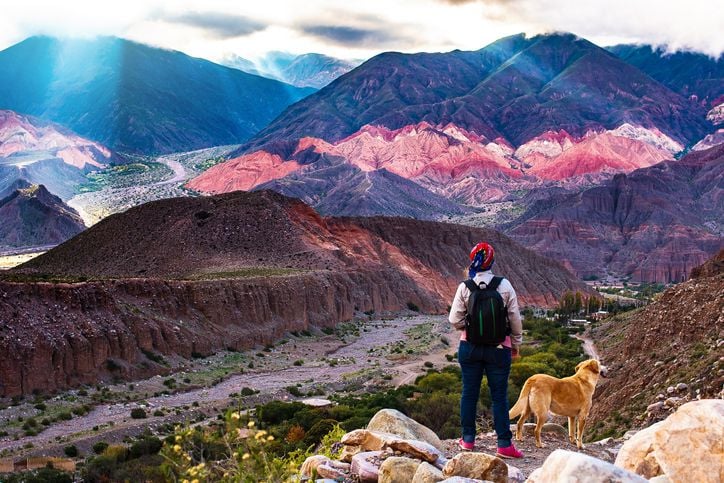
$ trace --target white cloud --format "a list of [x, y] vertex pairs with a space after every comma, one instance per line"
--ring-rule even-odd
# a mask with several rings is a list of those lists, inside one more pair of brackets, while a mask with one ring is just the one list
[[[361, 2], [341, 2], [337, 0], [107, 0], [24, 0], [3, 4], [0, 19], [0, 49], [31, 35], [40, 34], [67, 36], [116, 35], [218, 61], [228, 52], [253, 58], [273, 49], [298, 53], [315, 51], [346, 58], [365, 58], [385, 50], [416, 51], [445, 51], [455, 49], [477, 49], [503, 36], [521, 32], [532, 34], [554, 30], [571, 31], [601, 45], [625, 42], [666, 44], [673, 48], [686, 48], [718, 56], [724, 49], [724, 3], [706, 0], [667, 1], [639, 0], [368, 0]], [[234, 25], [233, 19], [245, 20], [249, 28]]]

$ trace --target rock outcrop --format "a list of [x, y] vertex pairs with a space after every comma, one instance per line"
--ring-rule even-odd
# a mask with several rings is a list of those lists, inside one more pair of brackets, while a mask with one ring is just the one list
[[665, 420], [638, 433], [623, 445], [616, 460], [615, 465], [649, 478], [664, 475], [671, 481], [720, 482], [724, 479], [724, 400], [701, 400], [685, 404]]
[[565, 450], [556, 450], [546, 459], [542, 467], [532, 473], [528, 479], [527, 483], [544, 483], [556, 481], [563, 481], [571, 483], [646, 483], [646, 479], [628, 471], [587, 455]]

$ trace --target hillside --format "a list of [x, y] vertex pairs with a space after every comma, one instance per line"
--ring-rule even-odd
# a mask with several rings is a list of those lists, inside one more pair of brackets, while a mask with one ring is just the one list
[[601, 352], [601, 357], [610, 370], [610, 377], [601, 380], [595, 393], [591, 416], [593, 429], [599, 436], [628, 429], [633, 425], [649, 424], [663, 418], [684, 402], [700, 398], [721, 398], [724, 382], [721, 363], [722, 329], [724, 322], [724, 251], [697, 270], [698, 276], [667, 290], [651, 304], [641, 309], [620, 315], [606, 321], [593, 331], [593, 336]]
[[9, 356], [0, 359], [0, 394], [7, 395], [65, 387], [112, 377], [137, 378], [164, 370], [147, 355], [154, 353], [189, 358], [193, 354], [209, 354], [228, 347], [245, 348], [274, 341], [286, 332], [329, 326], [350, 319], [357, 311], [396, 311], [416, 306], [427, 312], [444, 312], [461, 278], [470, 247], [483, 238], [499, 248], [495, 270], [512, 280], [523, 304], [552, 306], [563, 291], [587, 290], [557, 263], [531, 252], [496, 231], [402, 218], [323, 218], [305, 204], [269, 191], [249, 193], [237, 192], [212, 197], [167, 199], [143, 205], [110, 217], [49, 252], [3, 275], [0, 285], [0, 319], [12, 322], [0, 327], [0, 351]]
[[59, 123], [86, 137], [118, 151], [150, 154], [183, 151], [224, 144], [233, 144], [249, 139], [292, 103], [311, 93], [314, 89], [301, 89], [281, 82], [252, 75], [174, 51], [160, 49], [113, 37], [103, 37], [90, 40], [63, 40], [47, 37], [31, 37], [0, 52], [0, 109], [10, 109]]
[[635, 280], [662, 283], [685, 280], [693, 269], [722, 248], [721, 232], [724, 222], [724, 145], [704, 151], [693, 152], [677, 161], [668, 161], [624, 175], [617, 175], [604, 185], [586, 190], [580, 193], [561, 197], [547, 204], [535, 204], [517, 220], [507, 227], [506, 232], [520, 243], [546, 253], [570, 267], [580, 276], [597, 275], [608, 272], [629, 275]]
[[91, 171], [101, 169], [111, 163], [120, 161], [117, 155], [104, 146], [84, 138], [58, 125], [11, 111], [0, 110], [0, 194], [17, 181], [22, 180], [32, 184], [43, 184], [54, 194], [66, 200], [73, 196], [78, 185], [86, 180], [84, 175]]
[[662, 48], [653, 48], [649, 45], [622, 44], [606, 48], [611, 52], [623, 60], [633, 65], [671, 89], [685, 96], [696, 96], [696, 100], [704, 106], [713, 107], [713, 103], [723, 95], [722, 83], [724, 83], [724, 58], [720, 57], [715, 59], [701, 53], [681, 51], [669, 52]]
[[79, 233], [85, 229], [85, 225], [77, 212], [63, 203], [61, 199], [49, 193], [43, 185], [31, 185], [19, 180], [14, 186], [14, 190], [0, 201], [0, 248], [56, 245]]

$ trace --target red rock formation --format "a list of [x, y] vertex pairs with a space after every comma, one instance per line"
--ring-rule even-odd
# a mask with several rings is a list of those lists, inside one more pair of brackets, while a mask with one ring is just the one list
[[[426, 312], [444, 312], [462, 276], [469, 247], [484, 238], [497, 247], [496, 271], [512, 280], [523, 304], [553, 305], [564, 290], [583, 289], [559, 264], [530, 252], [496, 231], [400, 218], [324, 218], [302, 203], [268, 191], [236, 193], [205, 198], [177, 198], [147, 204], [108, 218], [62, 245], [5, 276], [17, 281], [0, 281], [0, 350], [7, 357], [0, 358], [0, 396], [85, 384], [110, 375], [134, 378], [165, 370], [144, 357], [142, 350], [189, 357], [193, 351], [205, 354], [228, 347], [241, 348], [269, 342], [287, 332], [315, 326], [330, 326], [350, 318], [357, 310], [393, 311], [404, 309], [410, 301]], [[16, 282], [34, 277], [69, 280], [85, 277], [104, 280], [70, 283]]]

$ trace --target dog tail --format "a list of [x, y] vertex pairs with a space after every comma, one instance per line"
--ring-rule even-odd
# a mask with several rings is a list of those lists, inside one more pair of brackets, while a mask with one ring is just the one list
[[529, 402], [529, 395], [531, 388], [531, 380], [527, 380], [522, 389], [519, 397], [517, 401], [514, 406], [510, 409], [509, 414], [509, 419], [513, 419], [519, 416], [524, 413], [528, 406]]

